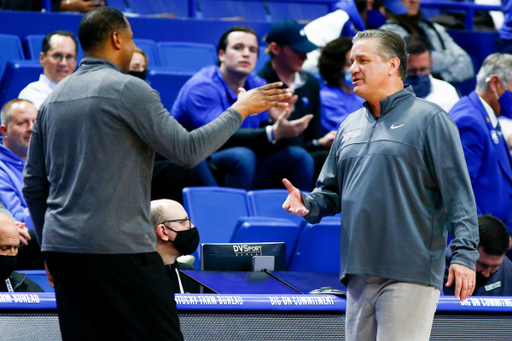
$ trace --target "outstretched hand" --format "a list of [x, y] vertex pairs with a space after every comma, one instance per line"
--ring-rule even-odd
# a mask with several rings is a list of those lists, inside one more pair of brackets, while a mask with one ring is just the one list
[[455, 283], [455, 297], [460, 299], [461, 302], [467, 299], [474, 291], [476, 283], [476, 275], [475, 271], [465, 266], [460, 264], [453, 263], [450, 265], [448, 279], [445, 285], [448, 287]]
[[248, 91], [240, 87], [237, 101], [233, 104], [232, 108], [236, 109], [241, 114], [244, 119], [248, 116], [259, 113], [273, 107], [281, 108], [289, 106], [288, 102], [292, 95], [292, 91], [288, 89], [280, 89], [282, 82], [276, 82], [260, 87], [252, 89]]
[[308, 215], [309, 211], [305, 206], [300, 194], [300, 190], [292, 185], [290, 181], [286, 179], [283, 179], [283, 183], [288, 190], [289, 194], [282, 206], [283, 209], [288, 211], [288, 213], [303, 216]]

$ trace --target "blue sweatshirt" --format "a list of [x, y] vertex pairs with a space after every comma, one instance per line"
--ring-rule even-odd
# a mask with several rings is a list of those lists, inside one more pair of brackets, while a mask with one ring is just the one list
[[17, 221], [24, 222], [29, 229], [33, 228], [32, 221], [29, 212], [27, 204], [22, 193], [23, 179], [23, 170], [25, 166], [25, 161], [9, 149], [3, 145], [0, 145], [0, 200], [12, 214]]

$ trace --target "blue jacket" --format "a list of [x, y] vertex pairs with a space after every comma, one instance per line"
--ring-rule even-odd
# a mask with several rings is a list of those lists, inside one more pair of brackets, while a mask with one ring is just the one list
[[503, 221], [511, 234], [512, 232], [512, 159], [506, 143], [501, 133], [494, 129], [484, 107], [475, 91], [469, 95], [462, 98], [452, 109], [449, 114], [458, 126], [471, 181], [477, 205], [478, 215], [491, 214]]
[[23, 170], [26, 162], [6, 147], [0, 144], [0, 200], [12, 214], [17, 221], [24, 222], [29, 229], [33, 228], [32, 222], [27, 205], [22, 193], [23, 177]]

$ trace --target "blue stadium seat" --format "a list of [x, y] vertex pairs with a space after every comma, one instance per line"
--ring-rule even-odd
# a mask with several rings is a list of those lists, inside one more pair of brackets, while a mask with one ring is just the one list
[[299, 226], [304, 226], [307, 222], [302, 217], [290, 214], [285, 210], [282, 209], [282, 205], [288, 196], [288, 190], [284, 189], [267, 189], [263, 190], [254, 190], [248, 192], [248, 199], [254, 216], [259, 217], [268, 217], [288, 219], [294, 222]]
[[[245, 190], [221, 187], [191, 187], [183, 189], [183, 195], [184, 207], [193, 223], [198, 228], [201, 243], [229, 243], [232, 237], [239, 218], [251, 216], [251, 212], [247, 200], [247, 194]], [[199, 270], [199, 260], [197, 256], [194, 266]]]
[[307, 224], [303, 229], [300, 236], [293, 256], [289, 268], [290, 271], [340, 271], [340, 239], [341, 229], [339, 219], [330, 218], [324, 219], [320, 224]]
[[[27, 59], [36, 60], [40, 60], [40, 54], [42, 50], [42, 43], [46, 35], [37, 34], [32, 35], [28, 35], [24, 38], [25, 48], [26, 46]], [[79, 42], [78, 44], [77, 61], [77, 68], [79, 63], [83, 57], [83, 52]]]
[[295, 3], [278, 2], [269, 2], [268, 4], [272, 20], [274, 22], [280, 19], [293, 19], [302, 23], [308, 22], [330, 13], [329, 6], [326, 4]]
[[286, 242], [287, 258], [287, 264], [289, 264], [295, 248], [300, 232], [300, 227], [293, 222], [287, 219], [272, 218], [260, 219], [250, 219], [253, 217], [250, 217], [237, 225], [237, 228], [234, 232], [231, 241], [233, 243], [273, 242]]
[[264, 6], [262, 2], [254, 1], [226, 1], [204, 0], [199, 0], [202, 16], [205, 19], [239, 18], [245, 20], [266, 21], [268, 16]]
[[[265, 54], [266, 46], [267, 45], [262, 45], [264, 46], [260, 46], [259, 51], [259, 56], [255, 66], [254, 73], [256, 73], [260, 71], [264, 66], [266, 62], [270, 59], [270, 57], [266, 52]], [[261, 41], [260, 44], [262, 44]]]
[[194, 73], [174, 72], [164, 68], [154, 68], [149, 70], [147, 76], [147, 80], [151, 87], [159, 92], [161, 97], [162, 103], [167, 110], [171, 111], [172, 106], [179, 92], [188, 79], [194, 75]]
[[147, 39], [133, 39], [134, 42], [136, 46], [137, 47], [143, 51], [144, 51], [148, 58], [148, 63], [147, 68], [149, 69], [160, 66], [161, 65], [160, 60], [160, 58], [156, 44], [153, 40]]
[[23, 60], [19, 61], [11, 61], [7, 63], [3, 76], [0, 80], [0, 108], [7, 102], [12, 99], [18, 98], [18, 96], [22, 89], [26, 87], [30, 83], [38, 80], [41, 73], [43, 73], [43, 69], [39, 62], [40, 61], [28, 61]]
[[49, 284], [45, 270], [17, 270], [16, 272], [23, 274], [26, 274], [28, 278], [37, 283], [44, 291], [45, 292], [54, 292], [54, 288]]
[[175, 42], [159, 42], [157, 45], [160, 55], [161, 65], [169, 68], [173, 71], [180, 72], [196, 72], [206, 66], [215, 64], [217, 60], [216, 48], [210, 44]]
[[0, 80], [1, 78], [6, 66], [7, 62], [13, 60], [21, 60], [25, 59], [21, 43], [19, 37], [15, 35], [1, 34], [0, 35]]
[[136, 14], [154, 16], [171, 16], [182, 18], [188, 17], [188, 0], [153, 0], [149, 1], [145, 0], [109, 0], [108, 3], [109, 6], [117, 8], [128, 16], [132, 13]]

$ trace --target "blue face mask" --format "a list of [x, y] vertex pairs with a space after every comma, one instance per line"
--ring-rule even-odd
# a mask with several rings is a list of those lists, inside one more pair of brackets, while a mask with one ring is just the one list
[[352, 89], [353, 87], [352, 80], [352, 76], [348, 69], [344, 71], [342, 71], [342, 75], [343, 73], [344, 75], [343, 83], [347, 86]]
[[425, 98], [430, 92], [431, 86], [431, 82], [429, 76], [430, 75], [417, 75], [413, 76], [406, 76], [406, 77], [404, 81], [404, 86], [411, 85], [416, 95], [421, 98]]
[[501, 109], [501, 116], [506, 117], [512, 119], [512, 92], [506, 90], [503, 95], [499, 98], [499, 102]]

